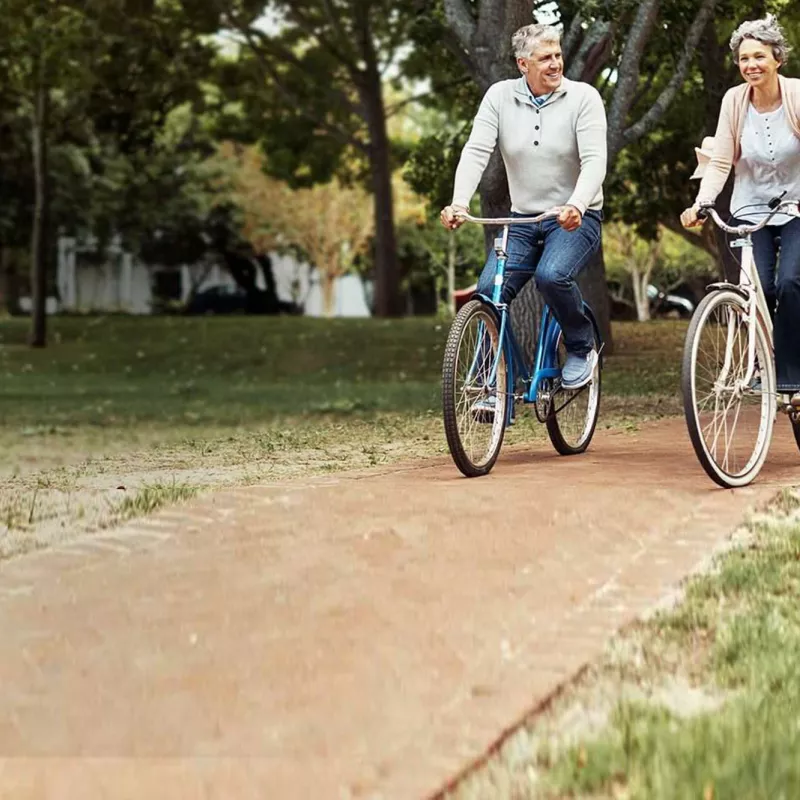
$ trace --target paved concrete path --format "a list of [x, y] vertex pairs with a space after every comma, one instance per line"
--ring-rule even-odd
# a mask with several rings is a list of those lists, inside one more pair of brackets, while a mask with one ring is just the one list
[[298, 483], [225, 491], [104, 535], [0, 565], [0, 796], [12, 798], [420, 798], [434, 793], [600, 651], [612, 632], [656, 603], [736, 527], [748, 508], [767, 500], [779, 484], [800, 483], [800, 455], [782, 418], [769, 460], [757, 485], [733, 492], [716, 489], [699, 469], [679, 419], [646, 426], [638, 433], [600, 433], [589, 453], [577, 458], [559, 458], [544, 445], [504, 453], [490, 477], [467, 481], [445, 459], [362, 474], [314, 478]]

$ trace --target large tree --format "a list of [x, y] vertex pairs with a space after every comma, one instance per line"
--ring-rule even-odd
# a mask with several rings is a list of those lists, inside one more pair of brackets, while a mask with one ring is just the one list
[[401, 312], [392, 186], [392, 152], [386, 123], [390, 112], [383, 93], [389, 74], [400, 67], [414, 17], [410, 0], [238, 0], [219, 0], [222, 24], [235, 33], [243, 46], [236, 61], [229, 64], [228, 79], [222, 78], [227, 97], [240, 100], [223, 133], [260, 139], [269, 171], [296, 186], [326, 183], [337, 173], [346, 179], [363, 180], [370, 188], [374, 203], [375, 253], [375, 313], [384, 317]]
[[[73, 165], [84, 172], [83, 186], [93, 186], [92, 176], [106, 164], [109, 151], [145, 158], [173, 108], [199, 97], [198, 86], [212, 49], [199, 36], [214, 29], [199, 28], [178, 0], [4, 0], [0, 23], [0, 64], [3, 74], [3, 90], [0, 94], [0, 121], [16, 121], [4, 129], [11, 134], [15, 153], [26, 148], [30, 154], [29, 178], [33, 200], [32, 212], [4, 201], [6, 216], [24, 220], [30, 217], [32, 318], [30, 344], [43, 347], [46, 342], [45, 298], [54, 226], [52, 216], [58, 155], [74, 154]], [[78, 180], [72, 187], [71, 205], [78, 213], [90, 206]], [[15, 180], [24, 183], [26, 170], [19, 169]], [[28, 118], [27, 130], [18, 125], [20, 118]]]

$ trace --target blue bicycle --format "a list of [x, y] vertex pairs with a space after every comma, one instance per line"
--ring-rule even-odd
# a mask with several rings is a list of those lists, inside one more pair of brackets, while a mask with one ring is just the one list
[[457, 467], [467, 477], [483, 476], [491, 470], [500, 452], [506, 427], [514, 422], [515, 402], [532, 404], [539, 421], [545, 424], [552, 444], [560, 455], [583, 453], [591, 442], [597, 422], [601, 392], [602, 342], [592, 310], [584, 303], [585, 312], [593, 322], [596, 346], [599, 356], [591, 382], [576, 391], [561, 387], [561, 368], [567, 357], [561, 329], [550, 309], [544, 306], [532, 366], [528, 366], [512, 330], [508, 306], [500, 300], [507, 258], [509, 225], [537, 223], [558, 214], [557, 210], [534, 217], [488, 219], [462, 215], [466, 222], [504, 227], [494, 243], [497, 265], [492, 298], [477, 294], [460, 309], [450, 328], [443, 361], [442, 388], [444, 424], [449, 450]]

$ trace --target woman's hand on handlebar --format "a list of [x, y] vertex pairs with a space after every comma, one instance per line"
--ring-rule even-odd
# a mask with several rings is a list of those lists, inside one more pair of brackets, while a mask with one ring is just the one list
[[683, 227], [690, 228], [702, 226], [704, 222], [704, 218], [700, 217], [698, 213], [699, 210], [697, 206], [693, 205], [682, 212], [680, 216], [680, 220]]

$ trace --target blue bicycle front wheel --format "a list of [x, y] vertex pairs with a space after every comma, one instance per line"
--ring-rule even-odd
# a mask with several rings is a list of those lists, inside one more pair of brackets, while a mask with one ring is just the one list
[[449, 449], [456, 466], [466, 477], [475, 477], [487, 474], [492, 468], [499, 454], [503, 441], [510, 391], [507, 364], [501, 341], [497, 318], [493, 308], [478, 300], [472, 300], [465, 304], [453, 320], [445, 349], [442, 372], [442, 397], [444, 428]]

